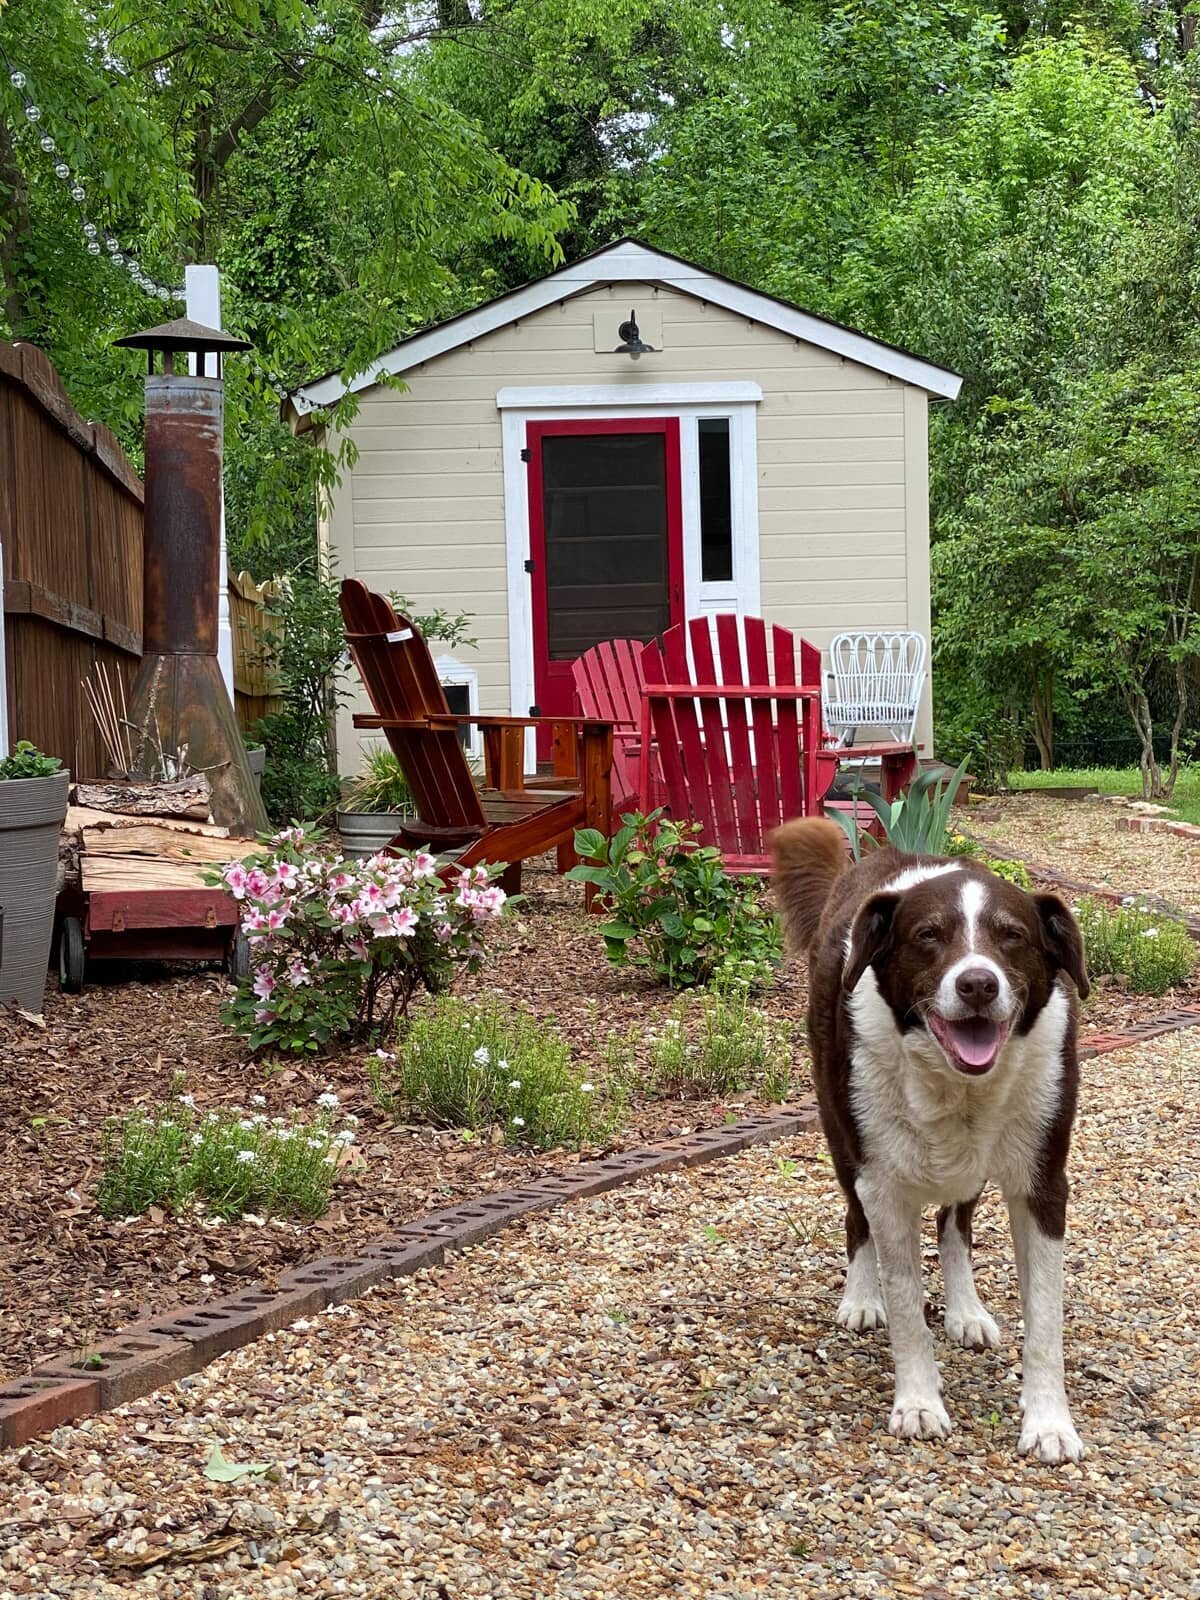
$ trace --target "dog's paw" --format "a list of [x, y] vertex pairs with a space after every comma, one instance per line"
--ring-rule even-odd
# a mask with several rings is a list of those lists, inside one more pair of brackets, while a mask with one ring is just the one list
[[1018, 1453], [1023, 1456], [1029, 1455], [1046, 1464], [1076, 1463], [1083, 1459], [1087, 1451], [1067, 1412], [1060, 1408], [1026, 1409], [1018, 1442]]
[[949, 1341], [968, 1349], [997, 1349], [1001, 1341], [1000, 1329], [994, 1320], [977, 1301], [974, 1305], [960, 1310], [947, 1308], [944, 1320], [945, 1330]]
[[838, 1326], [857, 1333], [866, 1333], [887, 1327], [886, 1311], [882, 1299], [876, 1296], [859, 1299], [847, 1296], [842, 1299], [835, 1315], [835, 1320]]
[[917, 1439], [947, 1438], [951, 1431], [951, 1423], [945, 1407], [937, 1396], [913, 1395], [897, 1395], [889, 1420], [889, 1432], [898, 1438]]

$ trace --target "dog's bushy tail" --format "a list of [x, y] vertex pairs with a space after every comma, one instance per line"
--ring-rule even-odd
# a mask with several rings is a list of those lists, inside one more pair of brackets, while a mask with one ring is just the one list
[[768, 841], [772, 857], [776, 896], [789, 946], [796, 952], [806, 953], [813, 943], [823, 911], [834, 883], [849, 863], [846, 834], [835, 822], [822, 818], [804, 818], [789, 822], [775, 830]]

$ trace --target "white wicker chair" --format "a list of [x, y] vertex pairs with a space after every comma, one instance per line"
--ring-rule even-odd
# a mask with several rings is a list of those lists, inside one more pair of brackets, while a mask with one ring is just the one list
[[858, 731], [869, 728], [884, 729], [896, 741], [915, 742], [915, 727], [926, 674], [927, 641], [920, 633], [879, 631], [837, 634], [830, 647], [831, 669], [826, 678], [824, 704], [826, 728], [840, 747], [852, 747]]

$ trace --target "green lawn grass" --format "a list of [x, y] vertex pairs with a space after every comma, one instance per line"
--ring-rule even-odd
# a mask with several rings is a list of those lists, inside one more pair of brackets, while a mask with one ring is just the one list
[[[1098, 792], [1142, 797], [1141, 773], [1137, 767], [1121, 768], [1061, 768], [1048, 771], [1015, 771], [1009, 774], [1009, 785], [1015, 789], [1033, 789], [1058, 786], [1083, 785], [1094, 787]], [[1170, 804], [1180, 820], [1200, 824], [1200, 765], [1181, 768]]]

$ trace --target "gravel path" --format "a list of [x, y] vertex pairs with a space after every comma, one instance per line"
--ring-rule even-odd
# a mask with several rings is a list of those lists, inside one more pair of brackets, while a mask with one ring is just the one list
[[[421, 1600], [653, 1600], [659, 1597], [841, 1597], [1200, 1596], [1200, 1305], [1200, 1209], [1196, 1180], [1200, 1045], [1186, 1036], [1088, 1063], [1077, 1155], [1069, 1266], [1068, 1365], [1076, 1418], [1093, 1451], [1080, 1468], [1048, 1469], [1016, 1460], [1015, 1277], [994, 1196], [980, 1208], [979, 1288], [1007, 1331], [1000, 1353], [940, 1350], [955, 1433], [946, 1445], [901, 1444], [884, 1434], [891, 1370], [881, 1338], [844, 1335], [831, 1322], [839, 1276], [840, 1224], [832, 1176], [815, 1135], [609, 1195], [526, 1223], [460, 1258], [222, 1360], [185, 1384], [0, 1461], [0, 1595], [201, 1597], [205, 1600], [341, 1595]], [[273, 1463], [275, 1481], [207, 1482], [201, 1468], [215, 1440], [233, 1462]], [[185, 1564], [186, 1553], [207, 1541], [208, 1564]]]
[[1098, 800], [1065, 800], [1025, 793], [987, 800], [987, 805], [1001, 810], [1000, 821], [972, 822], [970, 810], [957, 812], [955, 816], [981, 840], [991, 839], [1078, 878], [1100, 885], [1110, 885], [1129, 893], [1148, 892], [1159, 895], [1188, 912], [1200, 912], [1200, 845], [1163, 833], [1143, 834], [1117, 830], [1117, 818], [1132, 815], [1126, 808]]

